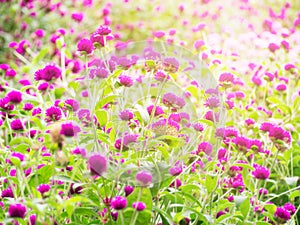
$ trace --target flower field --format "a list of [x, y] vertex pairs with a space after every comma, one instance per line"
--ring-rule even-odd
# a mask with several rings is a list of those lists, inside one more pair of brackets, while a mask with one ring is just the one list
[[189, 1], [169, 0], [162, 1], [154, 0], [76, 0], [0, 0], [0, 224], [25, 225], [98, 225], [102, 224], [115, 225], [259, 225], [300, 224], [300, 2], [296, 0], [193, 0]]

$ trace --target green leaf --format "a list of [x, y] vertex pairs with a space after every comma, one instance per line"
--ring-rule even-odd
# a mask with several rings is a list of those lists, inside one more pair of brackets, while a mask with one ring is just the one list
[[240, 207], [239, 206], [241, 212], [244, 217], [244, 219], [246, 219], [248, 215], [250, 208], [250, 198], [245, 199], [241, 204]]
[[264, 207], [264, 209], [268, 211], [269, 213], [274, 214], [277, 208], [275, 204], [265, 204]]
[[136, 104], [135, 107], [138, 111], [139, 114], [141, 118], [144, 122], [146, 124], [149, 122], [150, 118], [150, 117], [146, 109], [140, 105], [138, 104]]
[[206, 179], [205, 185], [208, 192], [209, 193], [211, 193], [217, 186], [218, 181], [218, 177], [216, 176], [208, 175], [207, 174]]
[[92, 216], [96, 217], [100, 216], [92, 209], [94, 208], [83, 207], [79, 207], [81, 208], [76, 208], [73, 213], [74, 214], [77, 216], [77, 215], [82, 216], [80, 215]]
[[30, 147], [32, 144], [32, 143], [30, 139], [26, 137], [16, 137], [18, 138], [14, 138], [10, 141], [9, 146], [11, 147], [17, 144], [23, 144], [25, 143], [29, 145]]
[[99, 101], [96, 105], [95, 109], [97, 110], [100, 109], [105, 105], [109, 103], [115, 102], [113, 101], [120, 96], [116, 95], [109, 95], [105, 97], [99, 100]]
[[56, 99], [60, 99], [65, 92], [66, 91], [65, 88], [61, 87], [59, 88], [55, 88], [54, 92], [55, 96]]
[[291, 191], [290, 198], [291, 200], [295, 199], [295, 198], [300, 196], [300, 190], [296, 190], [292, 192]]
[[[136, 225], [142, 225], [149, 224], [151, 219], [152, 204], [152, 197], [150, 189], [138, 187], [127, 197], [128, 205], [126, 209], [123, 213], [125, 224], [130, 224], [130, 222], [135, 211], [132, 207], [133, 202], [140, 201], [145, 203], [146, 204], [146, 208], [144, 211], [138, 212], [137, 217], [135, 224]], [[118, 219], [118, 224], [120, 224], [120, 219]]]
[[163, 221], [164, 220], [168, 223], [162, 223], [165, 224], [173, 224], [173, 220], [171, 216], [172, 215], [170, 215], [166, 212], [163, 210], [162, 210], [158, 207], [154, 205], [153, 208], [153, 210], [158, 212], [160, 215]]
[[106, 110], [102, 109], [97, 109], [99, 110], [96, 110], [95, 114], [98, 121], [101, 126], [105, 126], [107, 122], [108, 118], [108, 114]]
[[40, 50], [40, 51], [32, 60], [32, 64], [35, 65], [38, 63], [40, 63], [40, 62], [46, 55], [49, 51], [49, 48], [48, 47], [44, 47], [44, 48]]

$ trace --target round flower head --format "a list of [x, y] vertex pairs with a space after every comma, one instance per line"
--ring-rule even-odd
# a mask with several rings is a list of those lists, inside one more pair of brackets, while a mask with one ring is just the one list
[[33, 109], [34, 105], [31, 103], [25, 103], [23, 107], [23, 108], [25, 111], [29, 111]]
[[134, 202], [132, 205], [132, 207], [138, 211], [142, 211], [146, 208], [146, 204], [143, 202]]
[[60, 108], [55, 106], [51, 106], [50, 108], [46, 109], [46, 121], [48, 122], [53, 121], [57, 121], [61, 119], [62, 115], [61, 109]]
[[80, 108], [79, 104], [76, 100], [72, 99], [69, 99], [65, 100], [65, 106], [75, 112], [78, 111], [79, 107]]
[[164, 67], [164, 70], [169, 72], [174, 73], [178, 71], [179, 67], [179, 62], [174, 58], [165, 58], [163, 63]]
[[121, 210], [125, 208], [126, 208], [127, 204], [127, 199], [125, 197], [121, 196], [115, 196], [111, 201], [111, 207], [116, 210]]
[[274, 216], [276, 220], [277, 221], [281, 224], [283, 224], [291, 218], [291, 214], [290, 214], [289, 210], [285, 209], [287, 208], [281, 207], [277, 207], [276, 212], [275, 210]]
[[14, 195], [12, 190], [9, 186], [9, 188], [3, 190], [1, 194], [1, 197], [4, 198], [14, 198]]
[[212, 152], [212, 145], [210, 143], [206, 142], [203, 142], [199, 144], [198, 147], [197, 154], [201, 153], [199, 152], [204, 152], [205, 154], [210, 155]]
[[36, 216], [37, 215], [33, 214], [29, 216], [29, 225], [35, 225], [36, 223]]
[[151, 184], [152, 182], [152, 174], [150, 172], [146, 171], [139, 171], [136, 175], [136, 179], [139, 184], [143, 186], [147, 186]]
[[80, 132], [80, 130], [81, 130], [79, 126], [75, 125], [71, 122], [66, 122], [62, 124], [61, 125], [61, 129], [60, 134], [65, 135], [67, 137], [72, 137], [78, 135], [76, 134]]
[[286, 203], [284, 206], [285, 209], [289, 211], [292, 216], [296, 211], [296, 207], [292, 204], [290, 203]]
[[127, 110], [123, 110], [125, 111], [121, 111], [119, 115], [120, 119], [123, 120], [128, 121], [132, 119], [133, 119], [134, 115], [131, 111]]
[[234, 81], [234, 75], [230, 73], [222, 73], [219, 78], [219, 82], [226, 83], [233, 83]]
[[91, 155], [88, 160], [88, 164], [92, 174], [95, 174], [101, 176], [105, 171], [106, 173], [107, 167], [107, 159], [105, 157], [98, 153]]
[[10, 104], [8, 103], [10, 103], [10, 99], [7, 97], [3, 97], [5, 98], [0, 99], [0, 108], [4, 110], [8, 110], [9, 111], [14, 109], [14, 105]]
[[125, 195], [126, 197], [132, 193], [134, 191], [134, 187], [130, 186], [125, 186], [124, 189]]
[[169, 107], [176, 107], [176, 106], [180, 108], [182, 108], [185, 104], [185, 102], [183, 98], [181, 98], [174, 94], [169, 92], [169, 93], [164, 94], [162, 98], [162, 103]]
[[216, 108], [218, 107], [220, 103], [219, 98], [215, 97], [209, 97], [206, 101], [204, 105], [212, 109], [212, 108]]
[[203, 125], [200, 123], [195, 123], [194, 125], [193, 123], [193, 128], [197, 131], [202, 132], [204, 129]]
[[92, 41], [91, 41], [88, 39], [82, 39], [78, 42], [77, 46], [77, 50], [80, 52], [84, 52], [82, 53], [88, 54], [92, 53], [94, 49], [94, 45], [93, 45]]
[[23, 218], [25, 217], [26, 213], [26, 207], [23, 205], [18, 203], [16, 204], [12, 204], [9, 206], [8, 213], [10, 217]]
[[18, 131], [19, 130], [23, 130], [24, 128], [22, 121], [20, 119], [16, 119], [12, 121], [10, 125], [12, 130]]
[[119, 78], [119, 80], [121, 84], [122, 85], [126, 87], [131, 87], [133, 85], [133, 81], [131, 77], [129, 76], [124, 75], [120, 75]]
[[71, 15], [72, 19], [78, 22], [81, 22], [83, 19], [83, 13], [72, 13]]
[[98, 68], [94, 68], [90, 70], [90, 74], [89, 75], [92, 80], [95, 76], [96, 77], [103, 79], [108, 77], [108, 70], [104, 68], [100, 67]]
[[253, 176], [257, 179], [265, 180], [269, 178], [270, 174], [270, 173], [269, 169], [263, 166], [262, 166], [255, 164], [254, 167], [254, 171], [252, 173]]
[[165, 81], [170, 79], [170, 76], [163, 71], [159, 71], [161, 70], [157, 71], [154, 75], [154, 79], [158, 81]]
[[8, 97], [9, 101], [13, 103], [20, 103], [22, 100], [22, 93], [18, 91], [11, 91], [7, 93], [6, 97]]
[[50, 190], [50, 185], [46, 184], [42, 184], [38, 186], [37, 189], [42, 195]]
[[40, 81], [38, 80], [43, 80], [49, 82], [53, 80], [55, 80], [61, 77], [61, 71], [59, 67], [54, 64], [50, 64], [48, 65], [47, 65], [42, 69], [35, 72], [34, 77], [35, 75], [35, 80]]
[[154, 116], [158, 116], [159, 115], [164, 114], [164, 110], [161, 108], [163, 107], [157, 106], [156, 107], [153, 105], [151, 105], [147, 107], [147, 111], [150, 116], [151, 116], [154, 108], [155, 107], [155, 109]]
[[96, 31], [95, 33], [99, 34], [100, 35], [107, 35], [111, 33], [111, 28], [110, 27], [105, 25], [101, 25]]

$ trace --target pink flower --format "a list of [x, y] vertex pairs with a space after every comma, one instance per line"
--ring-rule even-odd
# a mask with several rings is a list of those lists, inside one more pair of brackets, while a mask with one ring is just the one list
[[120, 75], [119, 78], [119, 80], [121, 84], [122, 85], [126, 87], [131, 87], [133, 85], [133, 81], [131, 77], [129, 76], [124, 75]]
[[98, 153], [91, 155], [88, 160], [88, 164], [90, 169], [92, 173], [100, 176], [105, 172], [106, 172], [107, 168], [107, 158], [102, 155]]
[[92, 42], [88, 39], [82, 39], [78, 42], [77, 46], [77, 50], [80, 52], [82, 52], [88, 54], [92, 53], [94, 49], [94, 46]]
[[254, 165], [254, 171], [252, 173], [253, 176], [257, 179], [265, 180], [269, 178], [270, 174], [270, 170], [267, 168], [266, 167], [255, 164]]

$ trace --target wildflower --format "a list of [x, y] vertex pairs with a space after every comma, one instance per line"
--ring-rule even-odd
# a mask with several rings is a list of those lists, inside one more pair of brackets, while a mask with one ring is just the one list
[[163, 31], [155, 31], [154, 33], [153, 31], [153, 36], [157, 38], [161, 38], [165, 36], [165, 32]]
[[230, 84], [234, 82], [234, 75], [230, 73], [222, 73], [219, 78], [219, 82], [227, 84]]
[[133, 202], [132, 207], [138, 211], [142, 211], [146, 208], [146, 204], [143, 202]]
[[83, 13], [72, 13], [71, 15], [72, 19], [78, 22], [81, 22], [83, 19]]
[[127, 110], [123, 110], [125, 111], [121, 111], [119, 115], [120, 119], [123, 120], [128, 121], [132, 119], [133, 119], [134, 115], [131, 111]]
[[181, 186], [182, 186], [182, 182], [178, 179], [174, 179], [176, 180], [174, 181], [170, 184], [170, 187], [174, 187], [177, 188]]
[[43, 195], [50, 190], [51, 186], [48, 184], [40, 184], [37, 188], [38, 191]]
[[22, 204], [16, 203], [18, 204], [12, 204], [9, 206], [8, 213], [10, 217], [23, 218], [25, 217], [26, 213], [26, 207]]
[[35, 225], [36, 223], [36, 214], [33, 214], [29, 216], [29, 225]]
[[11, 103], [16, 103], [16, 104], [21, 102], [22, 100], [22, 93], [18, 91], [13, 91], [15, 90], [8, 92], [6, 95], [7, 99], [8, 98]]
[[12, 121], [10, 125], [12, 130], [16, 131], [21, 130], [25, 129], [24, 128], [22, 121], [20, 119], [16, 119]]
[[116, 140], [115, 145], [114, 145], [116, 149], [121, 150], [121, 149], [123, 150], [127, 150], [129, 146], [129, 144], [137, 142], [137, 139], [139, 135], [137, 134], [125, 134], [123, 138], [119, 139]]
[[291, 215], [289, 211], [283, 207], [277, 207], [276, 212], [275, 210], [274, 216], [277, 222], [281, 224], [283, 224], [291, 218]]
[[125, 197], [121, 196], [115, 196], [111, 201], [111, 207], [116, 210], [121, 210], [125, 208], [126, 208], [127, 204], [127, 199]]
[[100, 35], [105, 35], [103, 36], [110, 34], [111, 32], [111, 28], [110, 27], [105, 25], [101, 25], [96, 31], [96, 33]]
[[282, 92], [286, 90], [287, 90], [287, 86], [284, 84], [279, 84], [276, 86], [276, 90]]
[[173, 73], [177, 72], [179, 68], [179, 63], [175, 58], [167, 57], [169, 58], [165, 58], [163, 63], [165, 71]]
[[271, 130], [270, 128], [269, 135], [270, 139], [274, 141], [280, 140], [286, 142], [288, 144], [292, 143], [291, 142], [291, 135], [289, 131], [287, 131], [281, 127], [279, 126], [273, 126]]
[[[158, 106], [155, 106], [155, 109], [154, 116], [158, 116], [159, 115], [164, 114], [164, 109], [163, 111], [162, 107]], [[151, 105], [147, 107], [147, 111], [150, 116], [151, 116], [154, 108], [154, 105]]]
[[204, 105], [212, 109], [212, 108], [216, 108], [218, 107], [220, 103], [219, 98], [215, 97], [209, 97], [206, 101]]
[[270, 174], [270, 173], [269, 169], [263, 166], [262, 166], [255, 164], [254, 165], [254, 171], [252, 173], [253, 176], [257, 179], [265, 180], [269, 178]]
[[79, 126], [75, 125], [71, 122], [66, 122], [62, 124], [61, 125], [61, 129], [60, 134], [65, 135], [67, 137], [72, 137], [77, 135], [81, 130]]
[[164, 81], [166, 81], [170, 79], [170, 76], [163, 71], [160, 70], [158, 71], [154, 74], [154, 79], [161, 82]]
[[119, 80], [122, 86], [129, 87], [131, 87], [133, 85], [133, 81], [131, 77], [124, 75], [120, 75], [119, 78]]
[[158, 135], [169, 135], [178, 136], [178, 132], [180, 128], [180, 125], [176, 122], [172, 120], [162, 119], [160, 119], [152, 124], [152, 128], [154, 132]]
[[0, 99], [0, 108], [2, 108], [4, 110], [9, 111], [14, 109], [14, 105], [10, 104], [8, 103], [10, 103], [10, 99], [7, 97], [3, 97], [5, 98]]
[[151, 184], [152, 182], [152, 174], [150, 172], [146, 171], [139, 171], [136, 175], [136, 177], [135, 177], [138, 183], [143, 186], [147, 186]]
[[193, 128], [197, 131], [202, 132], [204, 129], [203, 125], [200, 123], [195, 123], [194, 125], [193, 123]]
[[55, 106], [52, 106], [47, 109], [46, 110], [46, 119], [44, 119], [48, 122], [53, 121], [57, 121], [61, 119], [62, 115], [61, 109], [60, 108]]
[[4, 198], [14, 198], [14, 195], [12, 190], [9, 186], [9, 188], [3, 190], [1, 194], [1, 197]]
[[106, 173], [107, 167], [107, 159], [102, 155], [98, 153], [91, 155], [88, 160], [88, 164], [92, 174], [95, 174], [101, 176], [105, 171]]
[[290, 212], [291, 216], [292, 215], [296, 212], [296, 209], [294, 205], [290, 203], [286, 203], [283, 207]]
[[203, 142], [199, 144], [198, 147], [196, 154], [198, 155], [200, 152], [204, 152], [206, 155], [210, 155], [212, 152], [212, 145], [210, 143], [206, 142]]
[[54, 64], [48, 64], [50, 65], [46, 65], [43, 69], [41, 69], [35, 72], [34, 77], [35, 75], [35, 80], [40, 81], [38, 80], [43, 80], [49, 82], [53, 80], [55, 80], [61, 77], [61, 71], [59, 67]]
[[65, 106], [70, 109], [74, 112], [78, 111], [79, 107], [79, 104], [76, 100], [72, 99], [69, 99], [65, 100]]
[[91, 69], [89, 74], [90, 78], [94, 79], [92, 78], [97, 77], [103, 79], [108, 77], [108, 70], [104, 68], [100, 67], [92, 69]]
[[31, 103], [25, 103], [23, 107], [23, 108], [25, 111], [29, 111], [33, 109], [34, 105]]
[[179, 97], [178, 96], [174, 94], [169, 92], [169, 93], [164, 94], [162, 98], [162, 103], [169, 107], [176, 107], [181, 108], [186, 104], [183, 98]]
[[78, 42], [77, 47], [77, 49], [78, 51], [83, 53], [85, 54], [89, 54], [93, 52], [94, 48], [94, 46], [92, 42], [88, 39], [82, 39]]
[[124, 189], [125, 195], [126, 197], [131, 194], [134, 190], [134, 187], [127, 185], [129, 186], [125, 186]]

